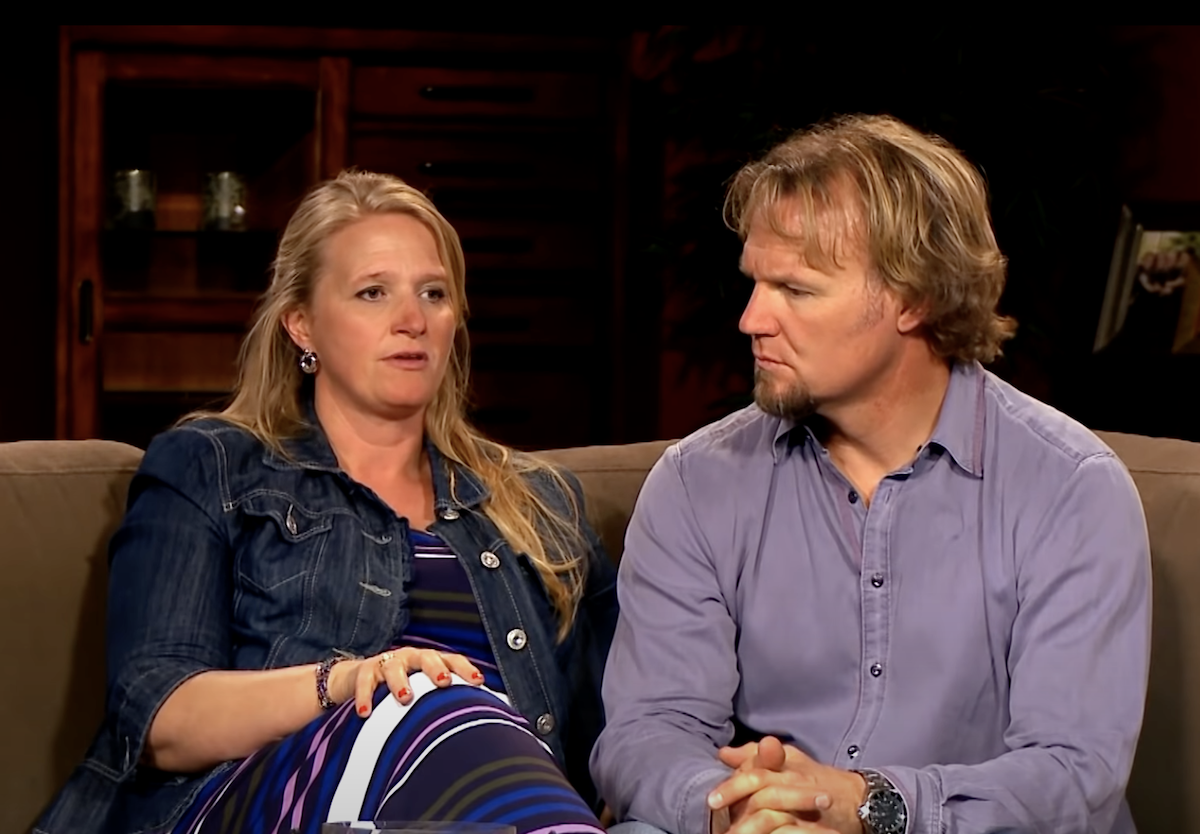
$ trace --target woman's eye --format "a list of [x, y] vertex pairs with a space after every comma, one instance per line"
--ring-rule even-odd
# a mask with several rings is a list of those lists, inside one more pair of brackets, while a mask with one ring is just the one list
[[377, 300], [382, 297], [382, 289], [379, 287], [369, 287], [359, 292], [358, 295], [367, 300]]
[[424, 294], [426, 298], [432, 301], [440, 301], [446, 299], [446, 292], [443, 288], [433, 287], [425, 290]]

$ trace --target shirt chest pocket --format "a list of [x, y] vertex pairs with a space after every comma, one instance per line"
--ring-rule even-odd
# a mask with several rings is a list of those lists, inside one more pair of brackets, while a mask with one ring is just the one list
[[304, 577], [313, 572], [324, 553], [333, 524], [330, 514], [311, 511], [286, 495], [259, 495], [245, 501], [242, 506], [244, 538], [238, 552], [236, 570], [246, 592], [271, 598], [286, 597], [277, 602], [296, 602]]

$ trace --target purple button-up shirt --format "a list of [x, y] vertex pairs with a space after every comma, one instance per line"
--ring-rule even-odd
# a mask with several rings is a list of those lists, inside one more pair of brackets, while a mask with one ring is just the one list
[[678, 834], [707, 834], [706, 794], [730, 773], [714, 756], [741, 725], [751, 734], [773, 734], [836, 768], [877, 768], [892, 780], [908, 803], [910, 834], [1004, 831], [1133, 832], [1124, 793], [1139, 732], [1147, 683], [1150, 629], [1150, 553], [1140, 500], [1125, 467], [1093, 433], [973, 364], [955, 366], [935, 431], [909, 464], [886, 476], [867, 507], [809, 430], [747, 408], [671, 447], [653, 469], [638, 499], [619, 573], [621, 616], [603, 684], [608, 724], [592, 754], [593, 777], [620, 819], [637, 818]]

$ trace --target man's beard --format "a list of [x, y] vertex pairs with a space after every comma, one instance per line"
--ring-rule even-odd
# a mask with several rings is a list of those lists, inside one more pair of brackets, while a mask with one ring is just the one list
[[772, 382], [771, 374], [763, 369], [755, 369], [754, 399], [759, 408], [767, 414], [799, 423], [815, 413], [819, 405], [807, 387], [800, 383], [780, 391]]

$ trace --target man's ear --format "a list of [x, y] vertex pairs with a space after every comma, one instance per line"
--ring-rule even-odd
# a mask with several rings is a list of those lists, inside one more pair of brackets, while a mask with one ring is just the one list
[[303, 307], [296, 307], [284, 314], [282, 318], [282, 324], [294, 343], [301, 349], [311, 349], [312, 346], [308, 315]]
[[909, 335], [924, 325], [928, 311], [927, 303], [913, 304], [902, 301], [897, 321], [897, 329], [903, 335]]

